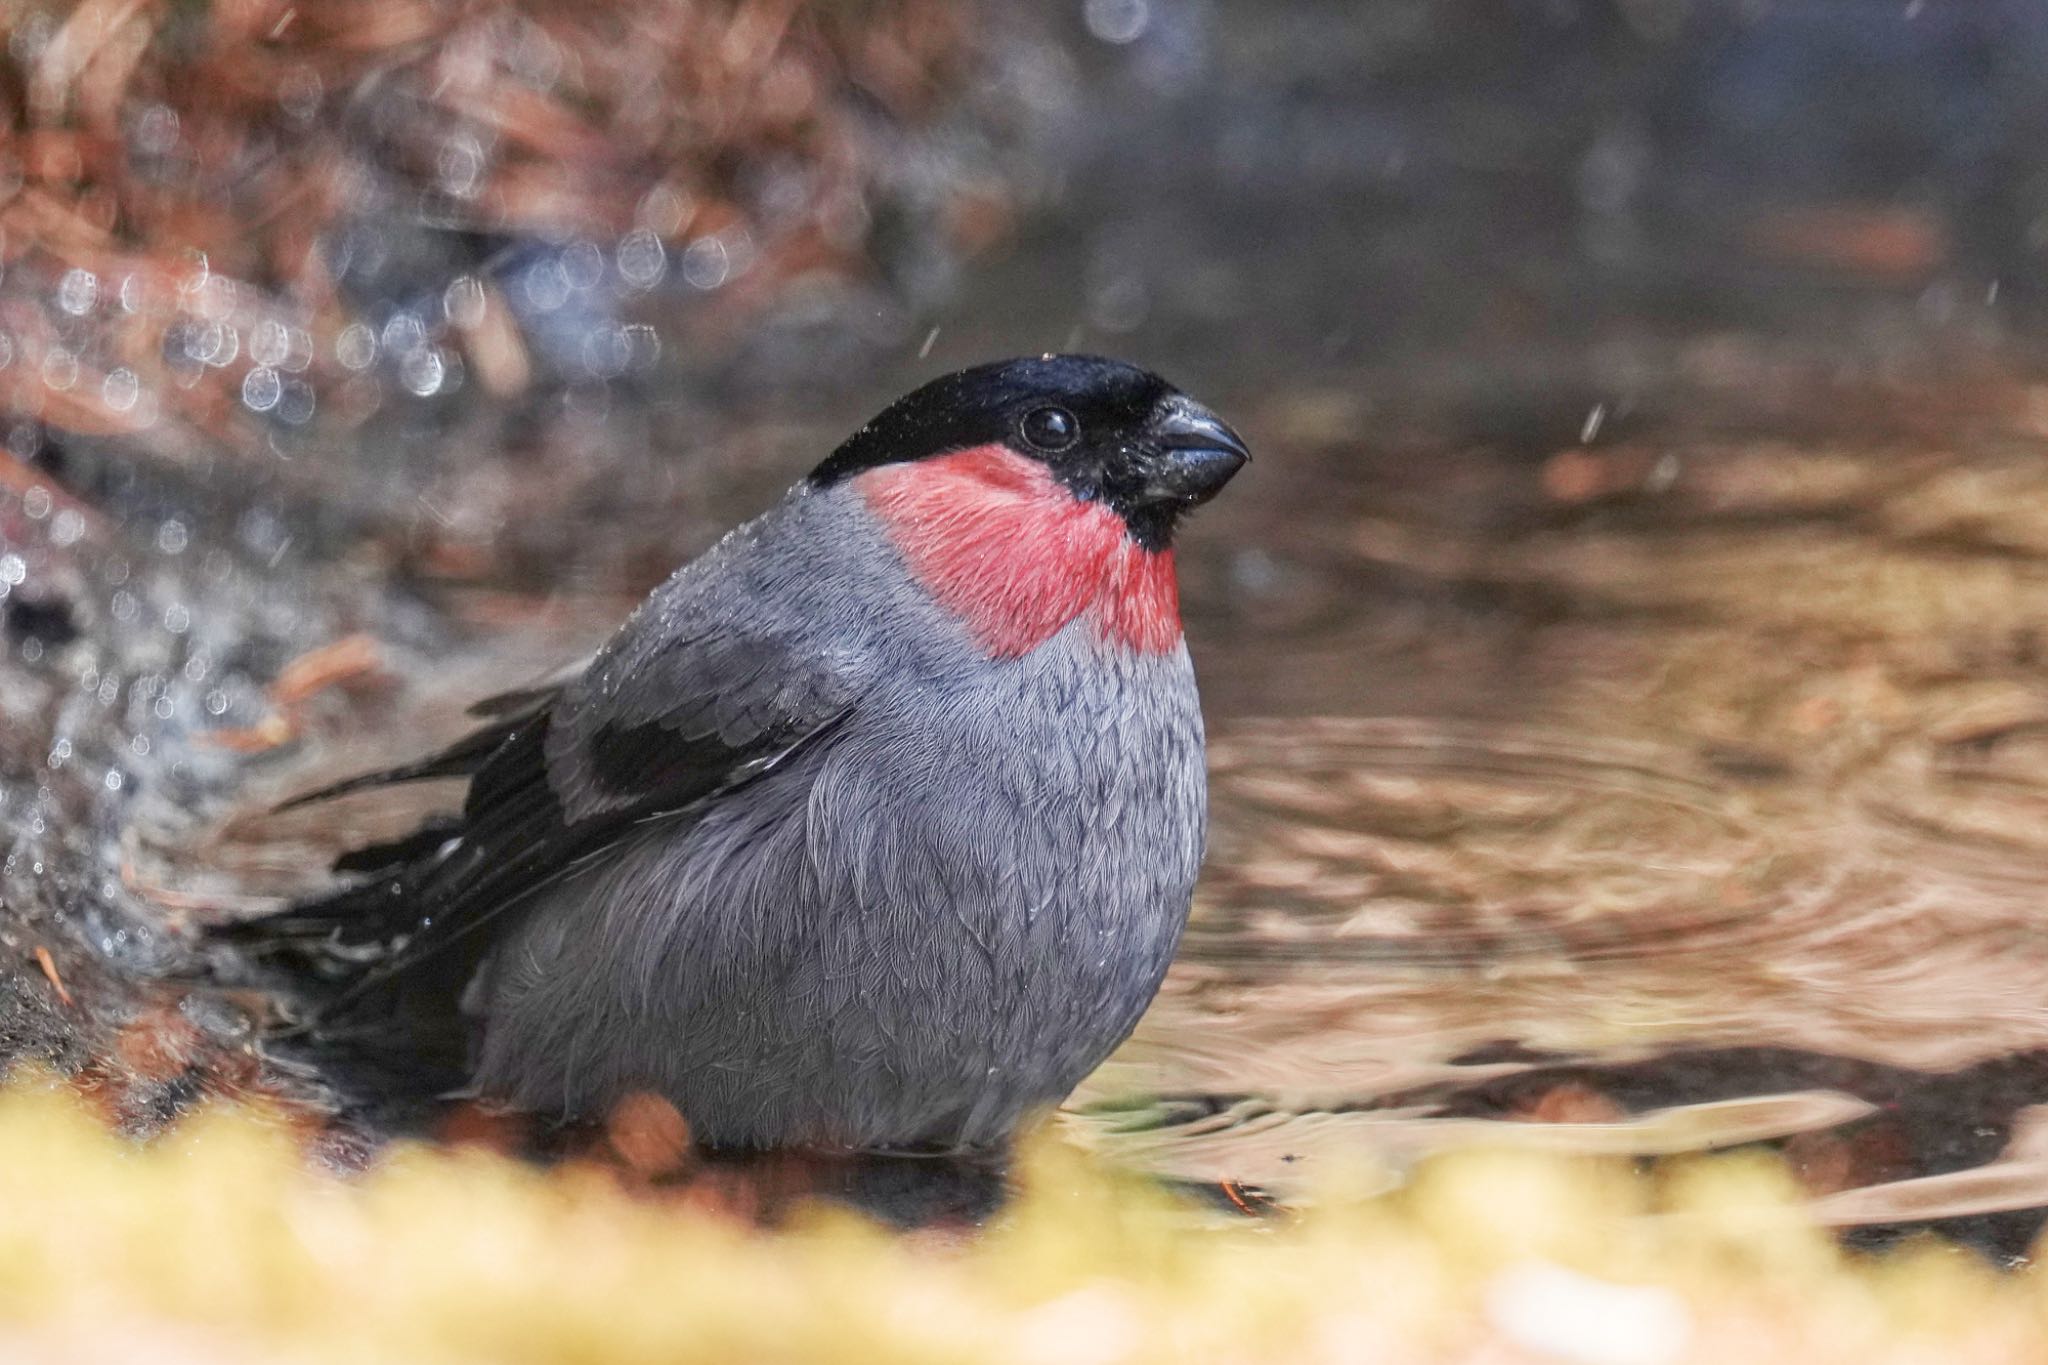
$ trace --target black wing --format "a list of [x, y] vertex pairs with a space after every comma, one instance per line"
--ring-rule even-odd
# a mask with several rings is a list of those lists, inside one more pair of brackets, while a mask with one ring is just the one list
[[450, 746], [413, 763], [361, 774], [291, 797], [274, 808], [277, 814], [363, 790], [418, 781], [473, 776], [518, 727], [552, 706], [564, 688], [562, 684], [516, 690], [485, 698], [467, 707], [467, 715], [492, 719]]
[[342, 989], [322, 1010], [328, 1019], [343, 1017], [382, 987], [412, 975], [432, 979], [440, 995], [455, 991], [533, 892], [614, 843], [630, 826], [651, 816], [687, 810], [760, 776], [849, 717], [868, 674], [860, 655], [806, 646], [798, 618], [745, 631], [710, 622], [720, 603], [684, 600], [667, 612], [642, 613], [575, 683], [490, 706], [499, 717], [448, 749], [415, 764], [335, 785], [301, 801], [389, 782], [468, 775], [471, 783], [460, 815], [431, 823], [403, 839], [348, 855], [338, 866], [368, 879], [287, 911], [224, 931], [242, 942], [325, 958], [324, 971]]

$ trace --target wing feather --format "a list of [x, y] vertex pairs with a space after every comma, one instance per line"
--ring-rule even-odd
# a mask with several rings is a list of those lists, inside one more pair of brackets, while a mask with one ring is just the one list
[[[690, 592], [688, 569], [654, 599], [666, 611], [642, 611], [578, 679], [555, 688], [530, 690], [478, 708], [492, 720], [453, 745], [417, 763], [345, 781], [295, 799], [295, 805], [388, 783], [458, 775], [471, 779], [460, 815], [434, 822], [403, 838], [345, 856], [340, 866], [367, 874], [365, 881], [226, 932], [244, 943], [347, 958], [346, 982], [322, 1013], [347, 1018], [384, 987], [437, 962], [432, 976], [453, 982], [467, 973], [448, 970], [447, 957], [473, 966], [535, 891], [606, 849], [641, 819], [691, 810], [755, 779], [845, 721], [869, 678], [866, 658], [855, 650], [818, 650], [806, 644], [799, 614], [755, 613], [744, 626], [722, 611], [724, 594]], [[361, 947], [378, 943], [388, 951], [365, 964]]]

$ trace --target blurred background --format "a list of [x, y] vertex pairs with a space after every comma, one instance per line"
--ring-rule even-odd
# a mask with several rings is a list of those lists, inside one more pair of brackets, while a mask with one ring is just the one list
[[1654, 1158], [1757, 1144], [1785, 1155], [1820, 1218], [1873, 1242], [1931, 1224], [2001, 1258], [2023, 1252], [2048, 1201], [2048, 939], [2039, 928], [2048, 875], [2048, 273], [2048, 12], [2025, 0], [1044, 0], [632, 0], [616, 5], [391, 0], [4, 0], [0, 38], [0, 1048], [83, 1078], [127, 1127], [148, 1132], [208, 1095], [265, 1094], [320, 1118], [339, 1148], [364, 1152], [404, 1125], [379, 1081], [256, 1050], [257, 1003], [181, 990], [196, 926], [319, 885], [331, 853], [416, 809], [264, 814], [282, 796], [453, 735], [467, 700], [576, 658], [679, 562], [768, 502], [895, 393], [962, 363], [1049, 349], [1109, 352], [1163, 371], [1246, 432], [1257, 462], [1185, 536], [1184, 595], [1214, 746], [1212, 858], [1184, 956], [1146, 1025], [1061, 1116], [1070, 1133], [1136, 1169], [1281, 1205], [1346, 1161], [1397, 1176], [1424, 1154], [1480, 1144]]

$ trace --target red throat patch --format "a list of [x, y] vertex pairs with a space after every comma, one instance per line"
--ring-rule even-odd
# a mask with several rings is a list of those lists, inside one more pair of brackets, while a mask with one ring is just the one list
[[854, 484], [926, 591], [965, 622], [975, 637], [995, 658], [1016, 658], [1037, 647], [1086, 612], [1103, 639], [1141, 653], [1165, 653], [1182, 638], [1172, 551], [1150, 551], [1131, 541], [1121, 518], [1107, 506], [1074, 498], [1043, 465], [992, 443], [909, 464], [886, 465], [860, 475]]

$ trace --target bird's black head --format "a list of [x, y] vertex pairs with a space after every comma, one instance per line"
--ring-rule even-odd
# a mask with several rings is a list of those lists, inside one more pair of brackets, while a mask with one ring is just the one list
[[876, 467], [915, 461], [993, 443], [1040, 462], [1076, 497], [1105, 504], [1122, 516], [1134, 539], [1152, 549], [1164, 548], [1180, 515], [1215, 495], [1249, 457], [1242, 439], [1215, 415], [1148, 371], [1117, 361], [1092, 356], [1050, 355], [985, 364], [939, 378], [904, 396], [852, 435], [809, 477], [813, 486], [826, 487]]

